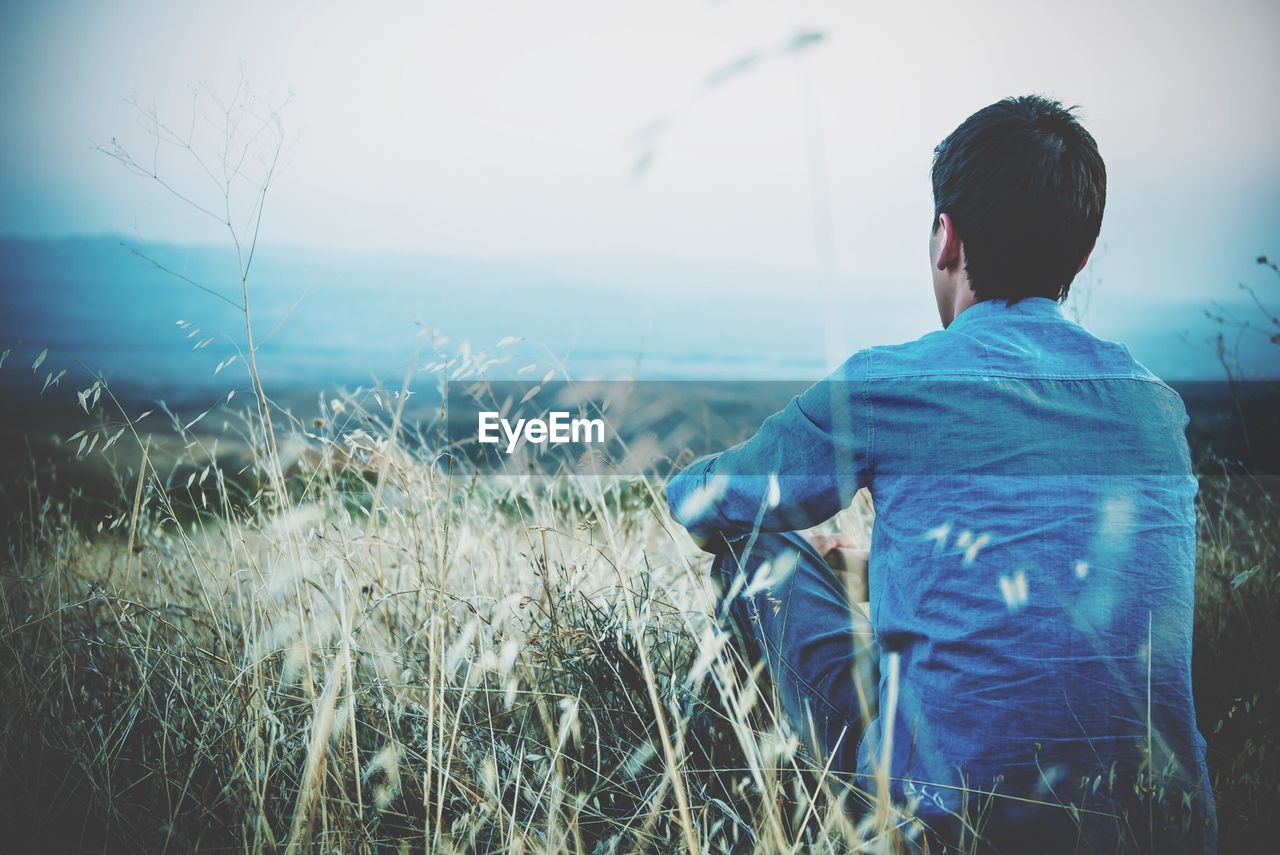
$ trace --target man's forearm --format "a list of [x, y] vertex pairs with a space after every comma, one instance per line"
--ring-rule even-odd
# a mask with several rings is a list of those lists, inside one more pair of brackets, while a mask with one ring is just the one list
[[718, 454], [697, 459], [668, 483], [667, 498], [672, 515], [701, 544], [716, 538], [757, 531], [805, 530], [827, 519], [847, 505], [863, 482], [866, 464], [866, 445], [861, 424], [851, 413], [838, 432], [833, 426], [833, 405], [847, 406], [848, 383], [818, 383], [765, 420], [752, 437]]

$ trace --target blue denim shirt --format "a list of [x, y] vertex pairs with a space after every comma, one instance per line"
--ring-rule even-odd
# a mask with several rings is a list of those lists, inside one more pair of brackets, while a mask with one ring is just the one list
[[[869, 488], [876, 512], [869, 567], [871, 621], [880, 650], [880, 713], [858, 746], [858, 775], [873, 775], [891, 727], [891, 792], [927, 820], [944, 822], [960, 810], [965, 790], [1003, 793], [990, 817], [992, 827], [1036, 827], [1036, 802], [1076, 805], [1085, 817], [1129, 811], [1170, 836], [1159, 849], [1212, 850], [1217, 827], [1190, 690], [1197, 492], [1185, 436], [1187, 414], [1179, 395], [1138, 363], [1123, 345], [1099, 339], [1066, 317], [1053, 300], [1032, 297], [1013, 304], [989, 300], [966, 309], [946, 328], [906, 344], [864, 349], [765, 421], [753, 437], [719, 454], [699, 459], [670, 481], [666, 493], [674, 518], [697, 536], [808, 528], [846, 508], [858, 488]], [[896, 684], [896, 715], [885, 721], [891, 684]], [[1151, 784], [1163, 800], [1149, 805]]]

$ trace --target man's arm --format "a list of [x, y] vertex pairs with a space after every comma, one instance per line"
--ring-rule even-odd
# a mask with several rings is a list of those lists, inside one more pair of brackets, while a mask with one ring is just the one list
[[725, 538], [753, 531], [805, 530], [827, 519], [846, 507], [867, 480], [870, 433], [865, 399], [865, 371], [862, 354], [855, 354], [843, 367], [791, 400], [785, 408], [769, 417], [751, 438], [722, 452], [695, 460], [667, 484], [667, 501], [674, 520], [684, 525], [701, 547], [716, 552]]

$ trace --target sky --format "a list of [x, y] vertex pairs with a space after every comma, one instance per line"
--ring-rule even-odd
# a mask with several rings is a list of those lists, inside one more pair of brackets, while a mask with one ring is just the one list
[[[1280, 255], [1280, 112], [1274, 107], [1280, 5], [1273, 2], [984, 2], [978, 3], [548, 2], [533, 3], [7, 3], [0, 12], [3, 129], [0, 144], [0, 234], [26, 236], [121, 233], [151, 241], [216, 244], [225, 238], [212, 224], [93, 148], [115, 137], [134, 151], [148, 151], [149, 136], [128, 98], [151, 105], [177, 128], [191, 121], [194, 86], [230, 94], [243, 73], [262, 103], [282, 102], [287, 158], [268, 199], [262, 241], [378, 253], [422, 253], [536, 261], [579, 271], [609, 286], [641, 285], [665, 294], [692, 287], [728, 295], [830, 288], [869, 298], [927, 287], [928, 169], [933, 146], [970, 113], [1006, 95], [1039, 92], [1078, 106], [1108, 165], [1109, 195], [1099, 247], [1086, 274], [1102, 285], [1100, 299], [1197, 298], [1234, 292], [1238, 281], [1258, 282], [1257, 254]], [[159, 167], [197, 195], [205, 189], [177, 151], [163, 151]], [[712, 86], [717, 73], [752, 55], [760, 61]], [[807, 32], [822, 35], [801, 52], [779, 50]]]

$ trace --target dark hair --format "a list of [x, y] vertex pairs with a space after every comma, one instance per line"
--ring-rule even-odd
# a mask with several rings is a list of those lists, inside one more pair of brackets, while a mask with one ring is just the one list
[[1013, 302], [1032, 295], [1064, 300], [1082, 259], [1094, 244], [1100, 229], [1105, 201], [1106, 169], [1093, 137], [1077, 122], [1073, 110], [1038, 94], [1006, 98], [973, 114], [935, 148], [932, 169], [935, 232], [940, 213], [948, 212], [964, 245], [969, 282], [979, 300], [1004, 299]]

